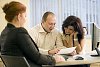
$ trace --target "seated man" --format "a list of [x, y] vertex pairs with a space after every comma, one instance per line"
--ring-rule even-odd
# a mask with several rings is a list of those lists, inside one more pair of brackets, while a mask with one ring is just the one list
[[29, 32], [30, 35], [33, 39], [39, 48], [40, 52], [44, 54], [56, 54], [60, 49], [61, 48], [65, 48], [63, 45], [60, 32], [59, 32], [54, 28], [56, 23], [56, 18], [54, 13], [50, 12], [46, 12], [43, 16], [42, 19], [42, 23], [39, 24], [32, 28]]
[[[61, 48], [65, 48], [67, 47], [63, 46], [62, 38], [60, 32], [59, 32], [54, 28], [56, 23], [56, 18], [54, 14], [55, 13], [50, 12], [46, 12], [43, 16], [42, 19], [42, 23], [39, 24], [32, 28], [29, 32], [30, 35], [33, 39], [39, 48], [39, 51], [44, 54], [48, 54], [53, 55], [58, 53]], [[71, 66], [65, 66], [68, 67], [90, 67], [87, 65], [73, 65]]]

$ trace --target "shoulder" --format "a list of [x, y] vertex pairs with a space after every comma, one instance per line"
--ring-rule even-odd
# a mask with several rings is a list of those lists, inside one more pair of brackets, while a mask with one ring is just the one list
[[37, 25], [33, 27], [28, 31], [30, 32], [39, 31], [40, 27], [41, 29], [41, 24], [37, 24]]
[[16, 33], [16, 34], [20, 33], [24, 33], [28, 34], [27, 30], [25, 28], [21, 27], [20, 28], [16, 28], [11, 31], [12, 33]]
[[56, 28], [52, 30], [52, 33], [55, 34], [61, 35], [61, 32], [57, 29]]
[[27, 32], [27, 30], [25, 28], [21, 27], [19, 28], [17, 28], [17, 32]]

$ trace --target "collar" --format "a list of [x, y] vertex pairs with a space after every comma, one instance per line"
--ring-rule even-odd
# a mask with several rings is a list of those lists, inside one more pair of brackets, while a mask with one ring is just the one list
[[13, 24], [9, 23], [7, 23], [7, 27], [11, 28], [15, 28], [15, 26]]
[[[42, 26], [42, 24], [39, 24], [39, 28], [40, 26], [39, 31], [40, 33], [49, 33], [45, 31]], [[50, 33], [52, 33], [53, 29], [51, 32], [48, 32]]]
[[39, 28], [40, 26], [39, 31], [40, 32], [47, 32], [43, 29], [42, 24], [39, 24]]
[[[47, 33], [43, 28], [41, 22], [39, 25], [39, 32], [42, 33]], [[54, 29], [50, 32], [49, 33], [51, 33], [56, 30]]]

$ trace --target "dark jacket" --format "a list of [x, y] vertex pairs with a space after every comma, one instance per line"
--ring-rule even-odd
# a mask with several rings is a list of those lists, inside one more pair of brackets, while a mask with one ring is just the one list
[[55, 63], [55, 62], [54, 58], [48, 55], [46, 55], [40, 54], [37, 46], [30, 36], [29, 35], [25, 28], [19, 27], [21, 28], [16, 28], [16, 27], [9, 23], [8, 23], [4, 30], [2, 32], [0, 38], [1, 52], [2, 55], [7, 55], [18, 56], [22, 56], [26, 57], [26, 59], [30, 62], [34, 64], [42, 66], [40, 65], [54, 65]]

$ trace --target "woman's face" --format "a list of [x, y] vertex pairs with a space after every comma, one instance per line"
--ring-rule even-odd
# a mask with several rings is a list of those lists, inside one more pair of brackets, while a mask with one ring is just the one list
[[69, 26], [66, 28], [67, 27], [64, 28], [65, 32], [65, 34], [72, 34], [74, 31], [74, 27], [73, 26]]
[[20, 26], [24, 26], [24, 25], [26, 21], [26, 12], [22, 13], [21, 12], [18, 16]]
[[24, 24], [26, 21], [26, 12], [24, 13], [22, 13], [22, 17], [20, 18], [23, 20], [21, 20]]

